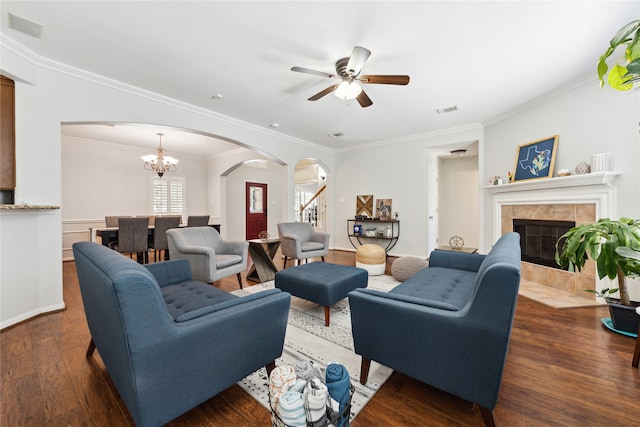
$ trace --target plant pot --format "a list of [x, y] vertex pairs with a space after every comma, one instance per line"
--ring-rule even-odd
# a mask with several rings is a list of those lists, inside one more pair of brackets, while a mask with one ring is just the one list
[[640, 316], [636, 313], [635, 308], [639, 303], [632, 302], [633, 306], [622, 305], [611, 301], [608, 305], [613, 326], [616, 330], [637, 334], [640, 323]]

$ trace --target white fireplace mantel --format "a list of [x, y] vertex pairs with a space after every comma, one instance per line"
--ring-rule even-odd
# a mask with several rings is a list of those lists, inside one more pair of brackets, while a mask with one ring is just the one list
[[482, 187], [488, 192], [492, 194], [493, 208], [493, 228], [494, 240], [501, 235], [501, 216], [502, 206], [515, 205], [583, 204], [595, 204], [596, 219], [608, 217], [616, 218], [616, 188], [613, 182], [622, 172], [614, 172], [597, 172], [581, 175], [524, 181], [506, 184]]
[[499, 185], [493, 185], [482, 187], [487, 191], [494, 194], [499, 193], [516, 192], [545, 189], [560, 189], [569, 187], [590, 186], [611, 186], [614, 179], [623, 173], [616, 171], [611, 172], [596, 172], [587, 174], [575, 175], [570, 176], [528, 180]]

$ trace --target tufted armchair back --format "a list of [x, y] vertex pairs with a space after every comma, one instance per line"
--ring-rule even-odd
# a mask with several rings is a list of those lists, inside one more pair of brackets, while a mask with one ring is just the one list
[[172, 259], [189, 259], [194, 279], [211, 283], [229, 275], [236, 274], [241, 288], [242, 288], [242, 280], [239, 274], [246, 269], [248, 254], [248, 241], [224, 241], [216, 229], [208, 226], [202, 227], [186, 227], [167, 230], [168, 247]]
[[289, 223], [278, 223], [278, 229], [279, 237], [281, 241], [281, 250], [284, 257], [284, 268], [286, 268], [287, 259], [290, 258], [298, 260], [319, 257], [324, 261], [324, 256], [327, 255], [329, 248], [329, 242], [330, 234], [316, 231], [310, 223], [300, 222], [291, 222]]

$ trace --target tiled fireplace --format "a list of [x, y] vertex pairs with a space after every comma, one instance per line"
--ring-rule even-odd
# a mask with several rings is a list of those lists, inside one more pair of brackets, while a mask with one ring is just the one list
[[[513, 219], [533, 219], [555, 221], [569, 221], [574, 222], [578, 225], [596, 221], [595, 204], [586, 204], [518, 204], [501, 206], [502, 226], [501, 230], [502, 234], [513, 230]], [[555, 268], [524, 261], [522, 263], [522, 279], [526, 280], [586, 297], [589, 295], [583, 291], [588, 289], [595, 290], [595, 267], [593, 261], [589, 260], [582, 271], [575, 274]]]
[[[615, 187], [612, 183], [619, 172], [598, 172], [592, 174], [527, 181], [484, 187], [492, 196], [493, 203], [494, 241], [502, 234], [513, 230], [513, 219], [532, 220], [565, 221], [574, 222], [578, 225], [593, 222], [602, 217], [616, 217]], [[555, 268], [523, 261], [522, 266], [522, 279], [542, 285], [568, 292], [588, 299], [591, 295], [583, 291], [589, 289], [601, 289], [602, 285], [597, 277], [594, 262], [590, 260], [580, 273], [572, 273]]]

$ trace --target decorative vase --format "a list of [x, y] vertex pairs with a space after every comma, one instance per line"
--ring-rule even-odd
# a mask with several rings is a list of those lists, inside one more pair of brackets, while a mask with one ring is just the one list
[[575, 168], [575, 170], [576, 174], [580, 175], [581, 174], [587, 174], [591, 172], [591, 167], [588, 163], [584, 162], [580, 162]]

